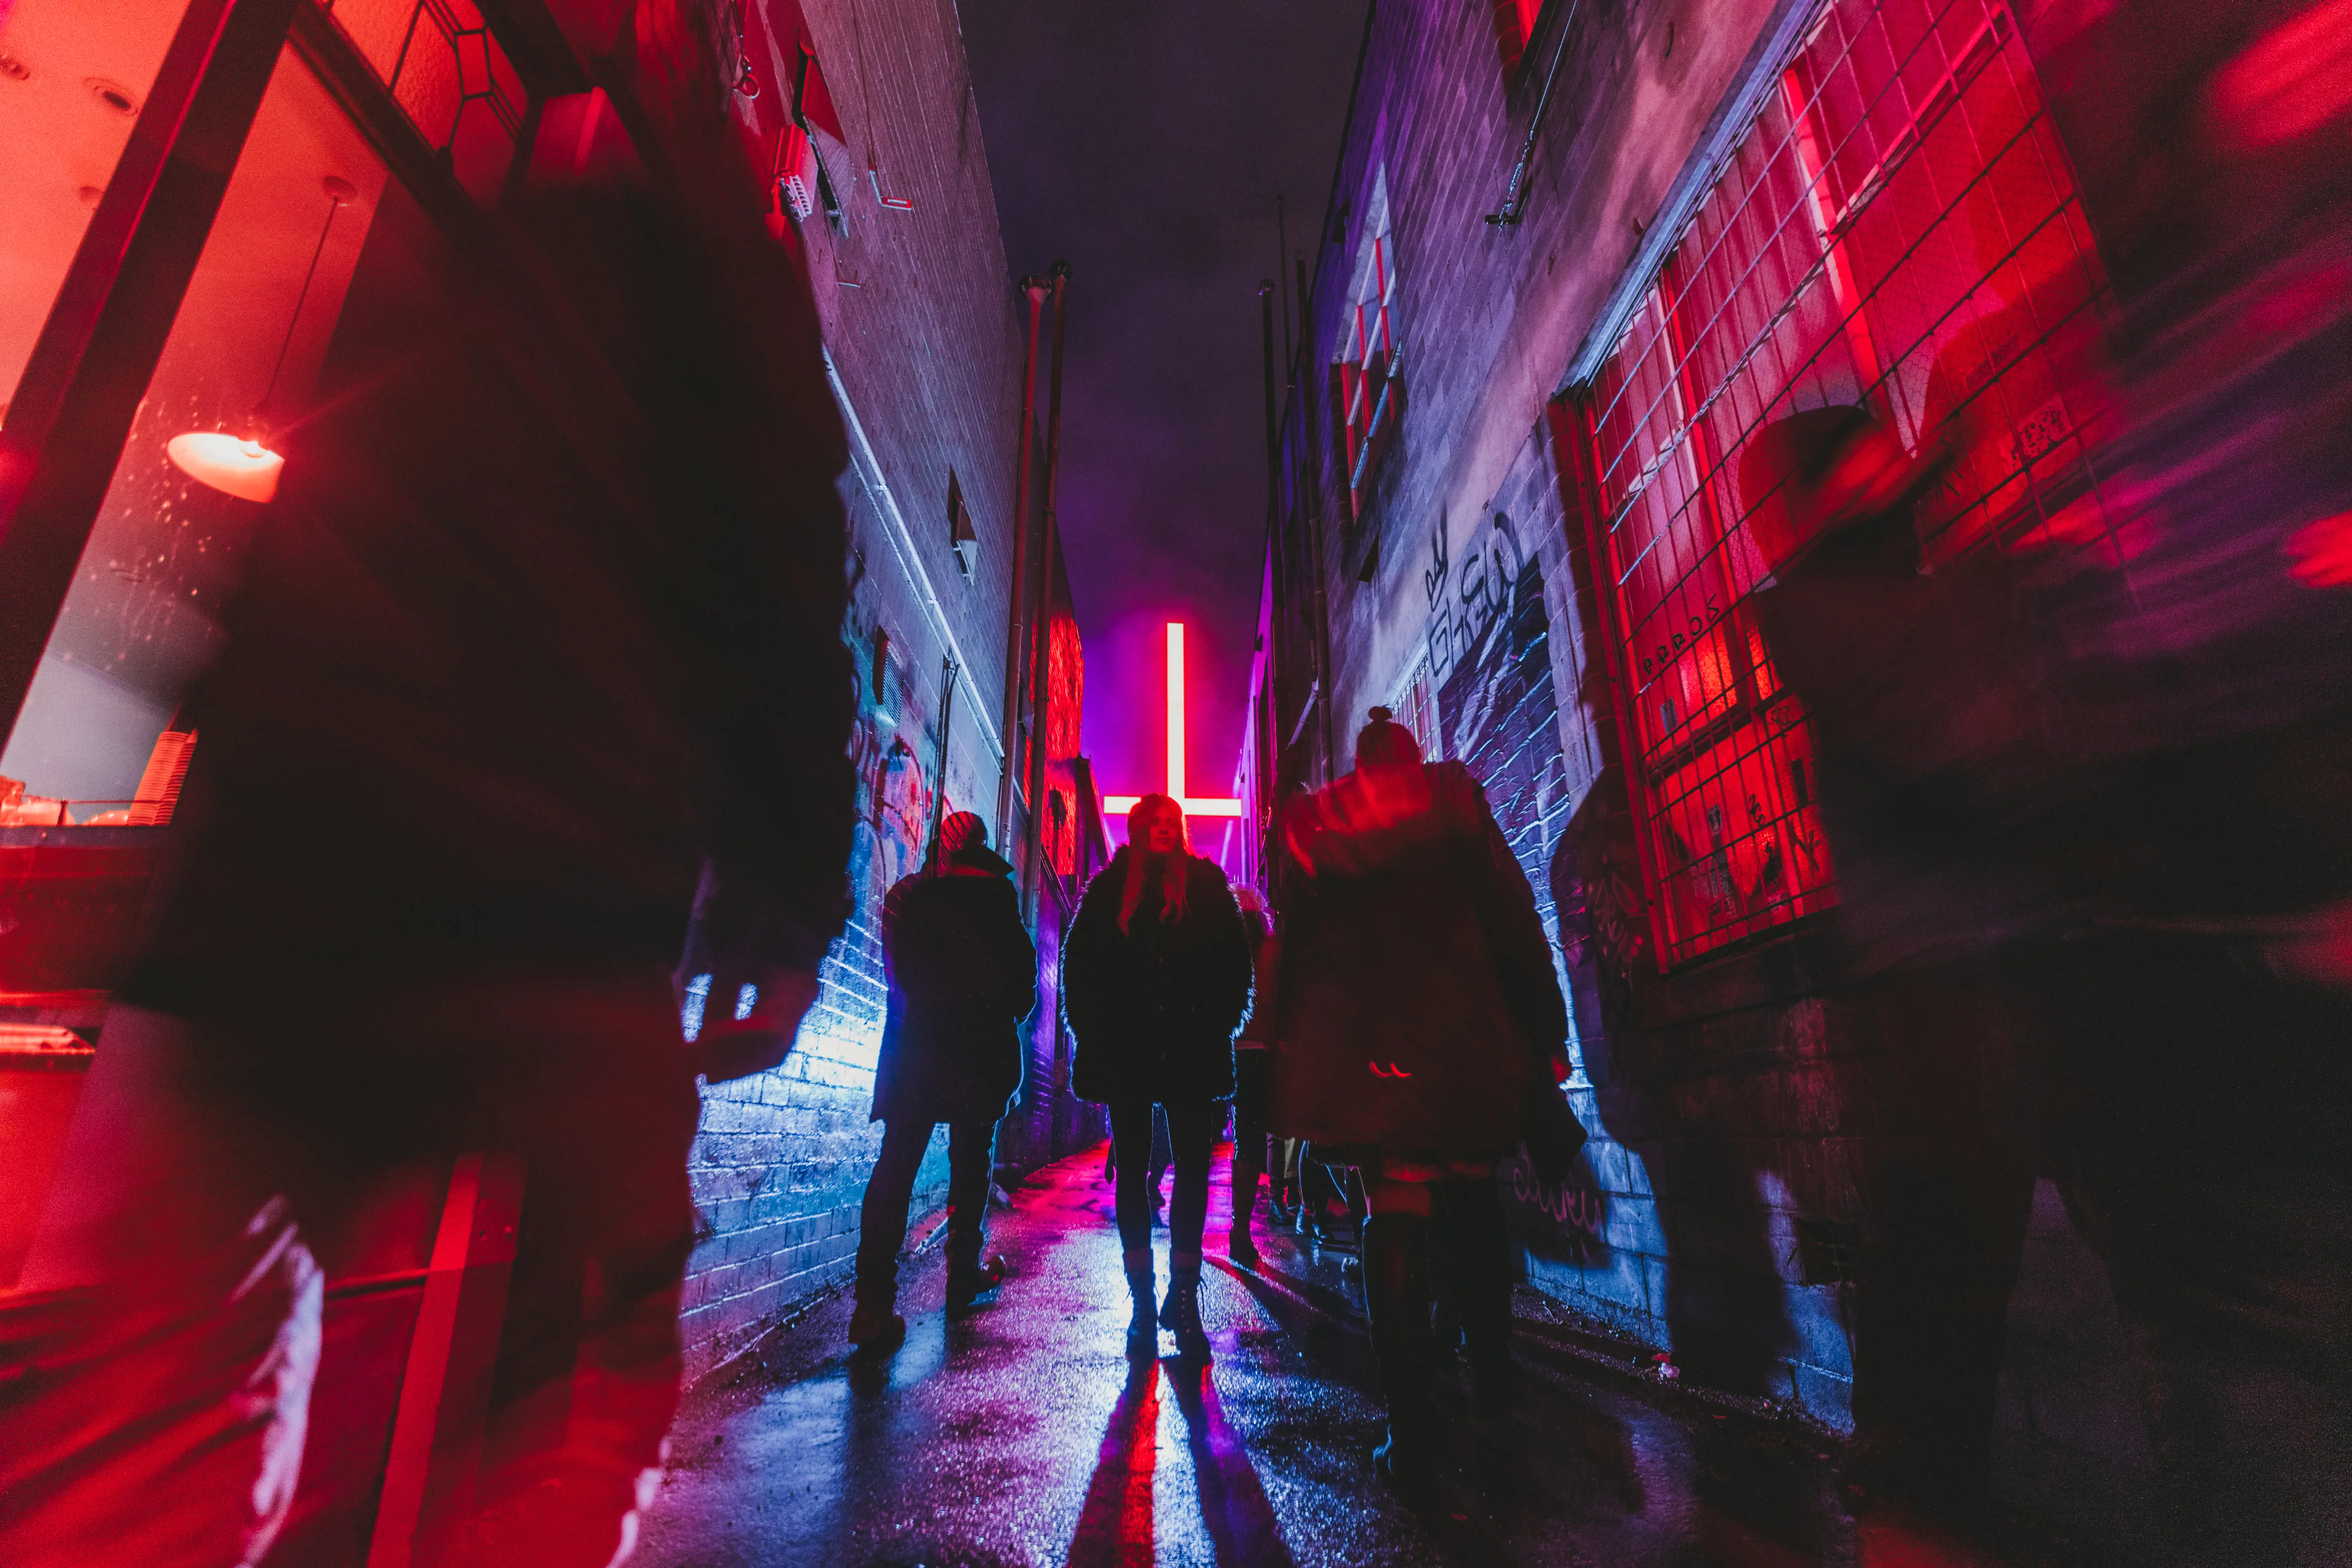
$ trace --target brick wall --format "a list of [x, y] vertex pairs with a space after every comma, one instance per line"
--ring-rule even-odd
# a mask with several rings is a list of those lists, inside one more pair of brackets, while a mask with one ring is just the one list
[[[1347, 741], [1374, 701], [1419, 720], [1431, 753], [1460, 757], [1486, 781], [1489, 797], [1556, 932], [1552, 894], [1571, 820], [1613, 752], [1574, 474], [1564, 474], [1549, 408], [1566, 371], [1776, 9], [1757, 0], [1729, 9], [1639, 0], [1622, 9], [1579, 9], [1513, 226], [1484, 221], [1504, 204], [1568, 7], [1556, 5], [1515, 73], [1499, 67], [1488, 19], [1474, 5], [1376, 8], [1313, 283], [1308, 339], [1285, 429], [1295, 462], [1281, 542], [1289, 586], [1279, 732], [1292, 734], [1307, 681], [1296, 669], [1311, 632], [1308, 528], [1322, 527], [1337, 769], [1349, 765]], [[1824, 1010], [1799, 975], [1672, 986], [1612, 1043], [1591, 987], [1571, 987], [1579, 1037], [1570, 1098], [1593, 1136], [1583, 1171], [1557, 1187], [1514, 1165], [1504, 1173], [1531, 1282], [1686, 1362], [1712, 1382], [1793, 1402], [1832, 1426], [1847, 1420], [1851, 1373], [1840, 1279], [1858, 1222], [1851, 1152], [1821, 1058], [1868, 1049], [1867, 1022]], [[1393, 318], [1403, 413], [1352, 525], [1336, 472], [1327, 366], [1343, 352], [1352, 277], [1383, 195], [1397, 285]], [[1286, 757], [1288, 777], [1320, 773], [1309, 744]]]
[[[861, 1202], [882, 1129], [867, 1120], [886, 1001], [877, 916], [890, 885], [918, 868], [935, 812], [971, 809], [994, 822], [1003, 748], [1005, 639], [1014, 530], [1014, 464], [1027, 312], [1004, 256], [968, 72], [951, 10], [903, 1], [766, 0], [747, 36], [764, 83], [790, 85], [803, 45], [814, 57], [849, 146], [821, 127], [813, 139], [842, 214], [836, 226], [822, 208], [794, 227], [852, 429], [852, 462], [841, 483], [850, 519], [851, 615], [844, 628], [862, 684], [853, 746], [860, 821], [849, 871], [856, 912], [823, 966], [820, 993], [793, 1054], [778, 1070], [708, 1089], [690, 1171], [702, 1224], [682, 1315], [691, 1374], [707, 1373], [798, 1302], [851, 1276]], [[1040, 1021], [1029, 1089], [1000, 1140], [1000, 1162], [1024, 1167], [1051, 1157], [1054, 1141], [1036, 1131], [1085, 1121], [1058, 1105], [1052, 1017]], [[940, 1130], [919, 1174], [912, 1211], [918, 1218], [944, 1201], [945, 1130]], [[772, 87], [736, 108], [754, 137], [774, 135], [790, 95]], [[968, 574], [950, 545], [950, 476], [979, 544]], [[857, 68], [860, 37], [890, 42], [887, 71]], [[950, 711], [943, 668], [950, 658], [961, 668]]]

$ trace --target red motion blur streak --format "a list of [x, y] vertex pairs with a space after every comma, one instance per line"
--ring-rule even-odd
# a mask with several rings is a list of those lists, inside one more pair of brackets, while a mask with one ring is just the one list
[[1160, 1366], [1154, 1360], [1135, 1367], [1108, 1424], [1097, 1463], [1066, 1560], [1070, 1568], [1155, 1568], [1153, 1485], [1157, 1447]]
[[2269, 33], [2216, 75], [2211, 100], [2219, 129], [2243, 147], [2266, 146], [2309, 134], [2352, 108], [2352, 0], [2326, 0]]
[[2315, 521], [2298, 530], [2286, 542], [2293, 576], [2310, 587], [2327, 588], [2352, 585], [2352, 511]]

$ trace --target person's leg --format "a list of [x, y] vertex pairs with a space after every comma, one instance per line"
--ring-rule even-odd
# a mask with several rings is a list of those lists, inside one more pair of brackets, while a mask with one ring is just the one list
[[1237, 1091], [1234, 1105], [1234, 1137], [1230, 1175], [1232, 1212], [1228, 1255], [1240, 1266], [1255, 1268], [1259, 1257], [1250, 1232], [1261, 1181], [1266, 1170], [1268, 1137], [1261, 1121], [1268, 1067], [1266, 1051], [1249, 1050], [1236, 1052]]
[[1117, 1162], [1116, 1210], [1124, 1255], [1124, 1267], [1133, 1303], [1129, 1339], [1135, 1346], [1148, 1341], [1156, 1348], [1155, 1286], [1150, 1245], [1151, 1212], [1145, 1192], [1153, 1128], [1152, 1107], [1149, 1102], [1123, 1101], [1109, 1106], [1113, 1151]]
[[1479, 1178], [1455, 1178], [1441, 1184], [1434, 1194], [1437, 1222], [1446, 1263], [1444, 1289], [1468, 1354], [1475, 1407], [1480, 1415], [1500, 1415], [1516, 1402], [1517, 1388], [1510, 1350], [1512, 1265], [1511, 1248], [1499, 1188], [1494, 1175]]
[[1174, 1180], [1168, 1211], [1171, 1257], [1189, 1258], [1197, 1268], [1205, 1226], [1208, 1179], [1217, 1134], [1221, 1129], [1224, 1109], [1222, 1100], [1175, 1104], [1164, 1108], [1170, 1134]]
[[886, 1122], [882, 1147], [868, 1181], [861, 1209], [861, 1233], [856, 1262], [856, 1305], [849, 1335], [854, 1344], [877, 1343], [903, 1333], [905, 1327], [895, 1312], [898, 1259], [904, 1244], [913, 1185], [935, 1124], [899, 1119]]
[[1163, 1108], [1155, 1105], [1152, 1115], [1152, 1137], [1150, 1148], [1148, 1198], [1155, 1223], [1159, 1220], [1163, 1199], [1165, 1179], [1171, 1164], [1171, 1138]]
[[1202, 1239], [1205, 1224], [1207, 1184], [1216, 1135], [1222, 1127], [1224, 1107], [1221, 1101], [1179, 1102], [1164, 1108], [1176, 1179], [1170, 1204], [1171, 1269], [1169, 1291], [1159, 1321], [1175, 1331], [1180, 1350], [1189, 1354], [1204, 1353], [1208, 1346], [1198, 1316], [1197, 1295], [1202, 1268]]
[[314, 1216], [287, 1202], [290, 1131], [187, 1092], [189, 1065], [212, 1053], [185, 1022], [118, 1003], [110, 1012], [36, 1243], [15, 1291], [0, 1295], [0, 1365], [38, 1371], [0, 1401], [0, 1563], [182, 1563], [213, 1568], [259, 1561], [285, 1521], [303, 1455], [320, 1342], [323, 1279], [304, 1238]]
[[1391, 1486], [1407, 1493], [1425, 1487], [1433, 1478], [1434, 1462], [1433, 1347], [1431, 1322], [1430, 1255], [1433, 1202], [1426, 1184], [1382, 1181], [1367, 1184], [1370, 1215], [1365, 1227], [1365, 1274], [1370, 1332], [1389, 1420], [1387, 1439], [1374, 1454], [1379, 1474]]
[[947, 1301], [950, 1311], [967, 1310], [980, 1295], [1000, 1284], [1005, 1267], [1001, 1258], [982, 1261], [985, 1239], [984, 1217], [992, 1182], [995, 1122], [957, 1122], [950, 1128], [950, 1170]]
[[684, 1366], [677, 1319], [697, 1220], [686, 1168], [701, 1107], [693, 1080], [677, 1066], [677, 1015], [667, 978], [657, 972], [594, 984], [562, 980], [490, 984], [421, 997], [401, 1013], [412, 1028], [435, 1016], [479, 1031], [481, 1050], [509, 1049], [514, 1068], [481, 1109], [489, 1143], [520, 1161], [522, 1230], [536, 1232], [530, 1279], [518, 1258], [474, 1484], [456, 1520], [420, 1525], [417, 1560], [478, 1568], [526, 1561], [553, 1568], [604, 1568], [634, 1549], [638, 1517], [657, 1484]]
[[1299, 1179], [1299, 1163], [1302, 1141], [1296, 1138], [1279, 1139], [1280, 1179], [1272, 1203], [1276, 1217], [1284, 1224], [1295, 1223], [1302, 1210]]

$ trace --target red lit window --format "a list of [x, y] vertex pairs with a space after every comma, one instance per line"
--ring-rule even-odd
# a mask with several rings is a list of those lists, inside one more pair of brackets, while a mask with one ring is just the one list
[[1989, 541], [2011, 549], [2062, 545], [2118, 552], [2091, 459], [2106, 421], [2097, 363], [2106, 284], [2009, 10], [1987, 0], [1833, 0], [1702, 202], [1591, 389], [1595, 498], [1621, 647], [1653, 902], [1665, 960], [1684, 960], [1834, 902], [1834, 879], [1816, 817], [1811, 735], [1794, 696], [1780, 686], [1747, 598], [1799, 544], [1769, 497], [1740, 494], [1740, 453], [1763, 425], [1801, 408], [1864, 404], [1917, 456], [1941, 447], [1952, 464], [1921, 521], [1931, 562]]
[[1493, 11], [1502, 64], [1507, 77], [1516, 70], [1532, 36], [1542, 9], [1543, 0], [1494, 0]]
[[1369, 211], [1349, 300], [1344, 355], [1332, 370], [1334, 450], [1340, 459], [1349, 521], [1360, 521], [1364, 513], [1369, 488], [1387, 447], [1400, 413], [1401, 392], [1391, 317], [1395, 280], [1384, 181], [1378, 183]]

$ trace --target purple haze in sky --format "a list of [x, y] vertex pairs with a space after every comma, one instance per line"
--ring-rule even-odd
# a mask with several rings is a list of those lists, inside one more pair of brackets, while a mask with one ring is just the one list
[[[961, 12], [1011, 267], [1017, 277], [1065, 258], [1073, 265], [1058, 508], [1087, 661], [1084, 745], [1106, 795], [1160, 789], [1165, 777], [1164, 622], [1188, 622], [1190, 792], [1202, 796], [1230, 794], [1255, 636], [1265, 525], [1265, 468], [1258, 281], [1276, 272], [1276, 195], [1287, 195], [1290, 252], [1314, 261], [1364, 27], [1365, 0], [1188, 0], [1181, 5], [1104, 5], [1101, 0], [964, 0]], [[1223, 826], [1204, 823], [1202, 847], [1213, 852]]]

